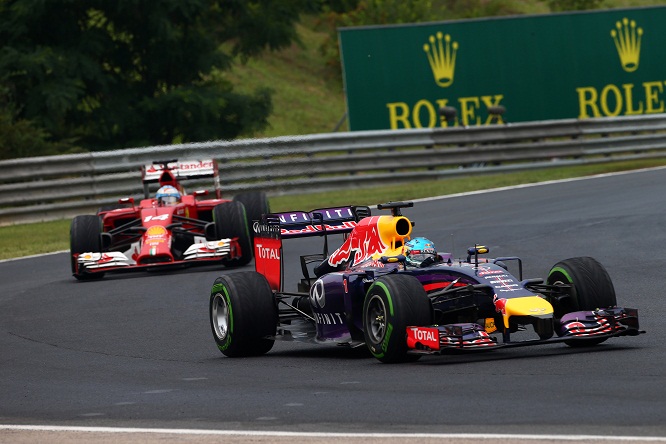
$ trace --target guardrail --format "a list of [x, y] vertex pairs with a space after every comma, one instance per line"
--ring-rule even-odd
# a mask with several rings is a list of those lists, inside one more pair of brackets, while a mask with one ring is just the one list
[[[70, 155], [27, 158], [0, 161], [0, 225], [69, 218], [78, 214], [95, 213], [99, 207], [116, 202], [118, 198], [132, 196], [136, 198], [143, 196], [140, 167], [155, 160], [213, 158], [218, 160], [223, 195], [229, 196], [246, 190], [265, 190], [269, 195], [363, 186], [386, 181], [399, 182], [560, 166], [666, 156], [666, 114], [578, 120], [574, 119], [469, 127], [456, 126], [445, 128], [368, 131], [184, 144], [138, 148]], [[188, 190], [211, 184], [187, 182]]]

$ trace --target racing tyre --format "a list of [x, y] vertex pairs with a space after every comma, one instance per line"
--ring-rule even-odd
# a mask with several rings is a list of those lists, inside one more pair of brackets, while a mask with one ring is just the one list
[[415, 277], [402, 274], [393, 274], [384, 276], [375, 281], [367, 291], [363, 306], [363, 326], [365, 341], [372, 355], [383, 363], [413, 362], [419, 359], [421, 355], [409, 354], [406, 339], [406, 326], [422, 326], [431, 324], [431, 304], [423, 287]]
[[244, 205], [238, 201], [230, 201], [218, 205], [213, 208], [213, 218], [215, 225], [216, 235], [218, 239], [229, 238], [237, 238], [241, 251], [240, 257], [231, 259], [223, 259], [223, 264], [228, 267], [245, 266], [251, 261], [253, 256], [252, 247], [252, 240], [250, 236]]
[[265, 277], [254, 271], [245, 271], [230, 274], [217, 278], [211, 290], [209, 311], [211, 326], [214, 338], [220, 351], [225, 355], [229, 357], [258, 356], [266, 353], [273, 347], [277, 324], [278, 314], [272, 291]]
[[250, 192], [241, 193], [235, 196], [232, 200], [241, 202], [245, 208], [247, 220], [250, 225], [250, 233], [252, 238], [254, 238], [254, 230], [253, 225], [255, 221], [259, 221], [264, 213], [265, 214], [270, 213], [270, 206], [265, 192], [262, 191], [258, 192], [254, 191]]
[[92, 274], [86, 273], [78, 273], [74, 255], [86, 252], [101, 252], [101, 239], [102, 227], [100, 218], [95, 215], [81, 215], [73, 218], [70, 227], [70, 257], [72, 274], [76, 279], [81, 280], [99, 279], [103, 277], [104, 273], [96, 273]]
[[[560, 318], [565, 314], [576, 311], [588, 311], [615, 306], [617, 305], [616, 296], [613, 284], [605, 268], [596, 259], [589, 257], [576, 257], [561, 261], [554, 265], [550, 271], [547, 280], [548, 285], [573, 285], [573, 297], [561, 304], [554, 304], [555, 317]], [[587, 340], [564, 341], [568, 345], [573, 347], [582, 346], [590, 346], [599, 344], [608, 338], [594, 338]]]

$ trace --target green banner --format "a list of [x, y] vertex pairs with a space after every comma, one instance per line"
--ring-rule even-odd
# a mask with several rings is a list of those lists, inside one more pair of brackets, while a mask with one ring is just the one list
[[666, 6], [588, 12], [442, 22], [409, 25], [345, 28], [339, 30], [349, 125], [351, 130], [418, 128], [452, 125], [442, 118], [439, 111], [443, 106], [457, 109], [458, 125], [484, 125], [493, 122], [487, 107], [502, 106], [507, 110], [501, 118], [507, 122], [662, 113], [664, 108], [666, 77]]

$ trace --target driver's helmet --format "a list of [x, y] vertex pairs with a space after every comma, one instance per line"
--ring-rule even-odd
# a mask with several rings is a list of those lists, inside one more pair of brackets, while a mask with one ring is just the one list
[[436, 262], [437, 258], [437, 252], [434, 243], [429, 239], [422, 237], [416, 237], [405, 243], [405, 252], [406, 262], [411, 265], [418, 267]]
[[170, 206], [175, 205], [179, 203], [181, 199], [181, 195], [179, 191], [174, 187], [170, 185], [165, 185], [158, 190], [156, 196], [157, 201], [159, 206]]

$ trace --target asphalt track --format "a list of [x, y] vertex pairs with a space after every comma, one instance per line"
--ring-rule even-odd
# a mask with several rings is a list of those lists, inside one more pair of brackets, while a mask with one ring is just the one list
[[[666, 442], [666, 350], [661, 331], [666, 311], [664, 284], [666, 265], [666, 169], [638, 172], [416, 202], [405, 214], [416, 222], [413, 234], [429, 236], [441, 251], [451, 251], [460, 256], [474, 243], [488, 245], [492, 256], [521, 256], [526, 277], [543, 277], [555, 262], [573, 256], [593, 256], [605, 265], [614, 282], [620, 305], [638, 308], [644, 336], [612, 339], [592, 349], [571, 349], [564, 345], [535, 346], [464, 355], [427, 356], [410, 365], [385, 365], [356, 350], [280, 342], [265, 357], [229, 359], [219, 353], [212, 338], [208, 318], [208, 291], [216, 276], [236, 270], [206, 268], [172, 272], [112, 275], [95, 282], [79, 282], [70, 276], [68, 255], [61, 253], [0, 263], [0, 442], [164, 442], [172, 439], [191, 442], [515, 442], [521, 437], [528, 442]], [[293, 260], [286, 281], [295, 283], [297, 255], [319, 252], [318, 242], [297, 240], [285, 245], [285, 255]]]

